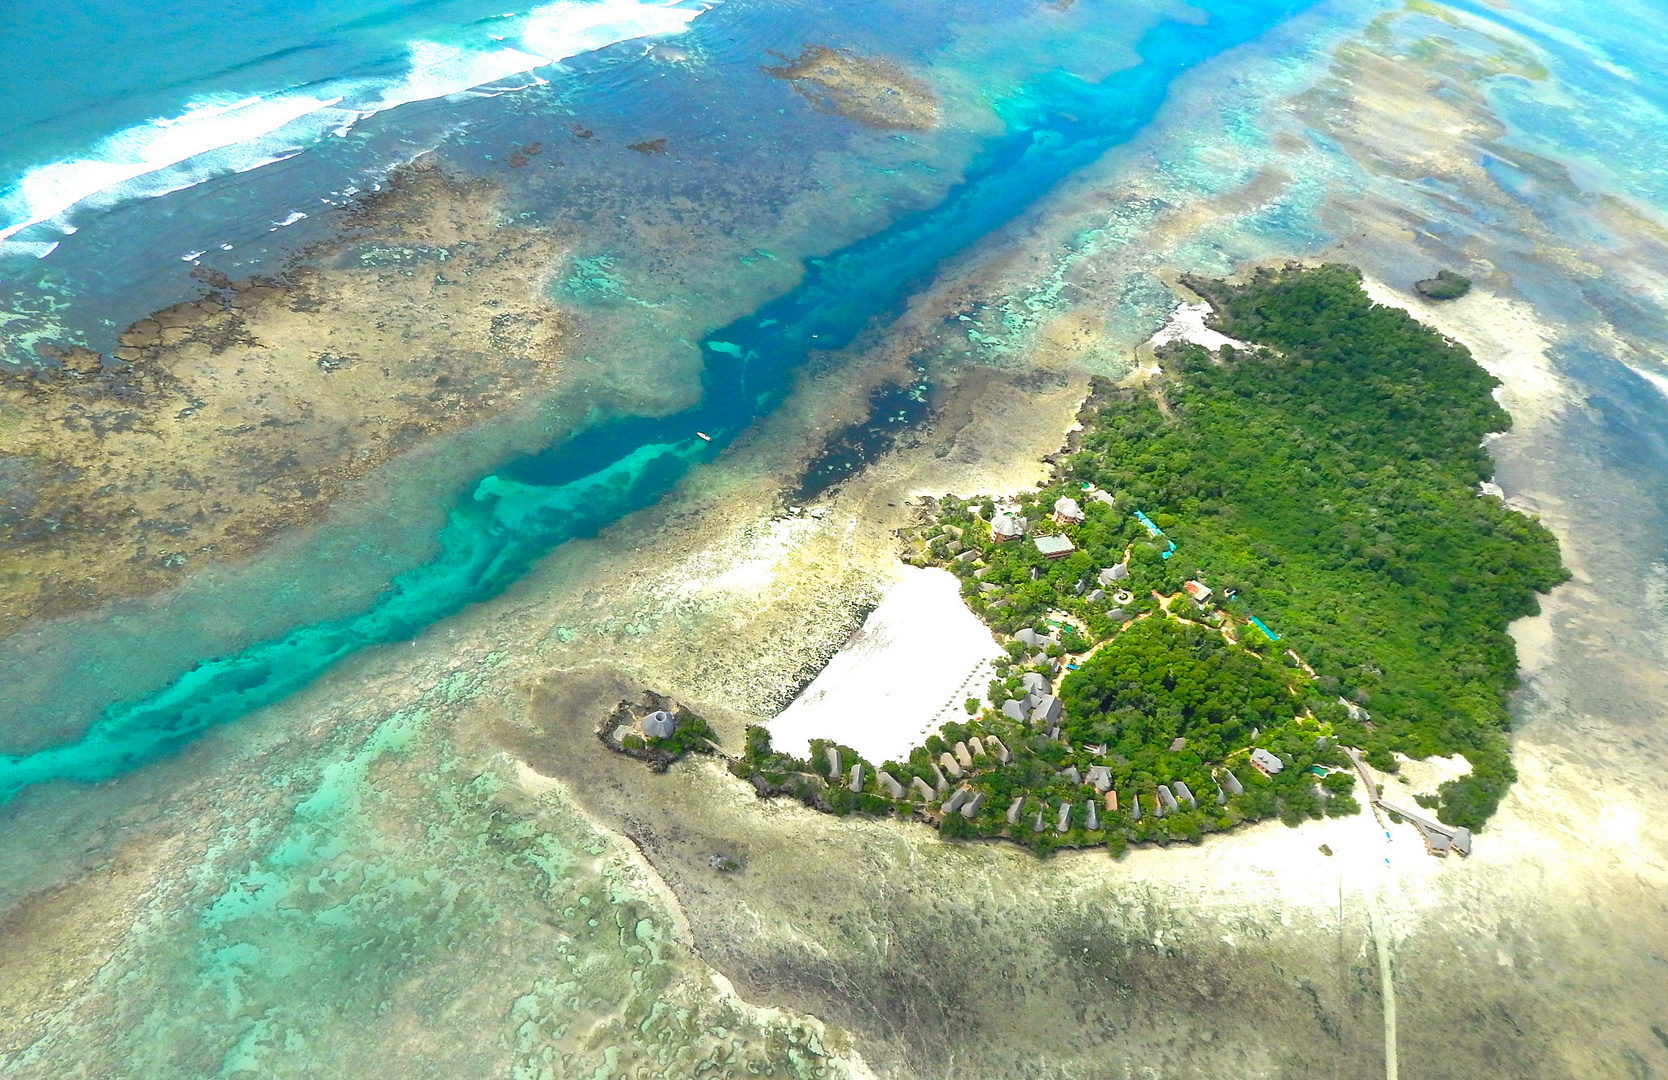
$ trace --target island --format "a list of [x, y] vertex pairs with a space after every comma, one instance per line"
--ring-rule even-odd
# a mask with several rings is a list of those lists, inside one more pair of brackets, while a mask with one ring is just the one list
[[715, 734], [706, 720], [674, 699], [646, 690], [640, 702], [621, 701], [597, 728], [597, 736], [607, 748], [645, 761], [653, 771], [663, 772], [688, 753], [719, 754]]
[[772, 750], [768, 730], [754, 727], [731, 768], [764, 794], [793, 796], [830, 813], [901, 814], [932, 822], [946, 835], [1010, 839], [1045, 853], [1057, 848], [1191, 840], [1250, 821], [1358, 814], [1357, 759], [1394, 772], [1397, 756], [1465, 755], [1471, 771], [1439, 788], [1436, 835], [1480, 829], [1515, 778], [1506, 732], [1517, 657], [1507, 624], [1538, 611], [1537, 595], [1567, 578], [1552, 534], [1486, 491], [1494, 468], [1483, 437], [1511, 425], [1491, 393], [1497, 382], [1464, 349], [1399, 310], [1371, 303], [1352, 266], [1260, 270], [1242, 285], [1185, 276], [1182, 283], [1213, 307], [1212, 328], [1232, 342], [1214, 351], [1180, 340], [1161, 347], [1144, 381], [1097, 382], [1049, 482], [1016, 498], [930, 499], [904, 548], [907, 561], [954, 572], [967, 605], [1005, 642], [1009, 658], [964, 722], [948, 723], [902, 760], [871, 763], [838, 742], [813, 742], [809, 761]]
[[1471, 280], [1447, 269], [1441, 269], [1434, 278], [1424, 279], [1415, 282], [1415, 290], [1422, 296], [1428, 299], [1442, 301], [1457, 299], [1467, 294], [1472, 286]]

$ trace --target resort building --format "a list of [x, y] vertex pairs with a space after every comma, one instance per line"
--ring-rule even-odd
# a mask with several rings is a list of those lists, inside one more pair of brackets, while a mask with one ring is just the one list
[[1051, 636], [1038, 634], [1029, 627], [1023, 627], [1013, 635], [1014, 639], [1020, 642], [1032, 650], [1044, 650], [1049, 646], [1059, 644], [1058, 640]]
[[640, 728], [644, 736], [659, 739], [670, 738], [676, 732], [676, 722], [672, 715], [666, 710], [656, 710], [643, 717], [640, 722]]
[[1284, 769], [1285, 765], [1281, 760], [1268, 750], [1261, 748], [1256, 748], [1251, 751], [1250, 758], [1251, 764], [1265, 775], [1271, 777]]
[[1054, 505], [1052, 517], [1055, 523], [1062, 526], [1081, 524], [1085, 518], [1084, 512], [1076, 500], [1062, 496]]
[[1023, 536], [1026, 528], [1025, 518], [1015, 516], [1005, 512], [999, 512], [993, 516], [990, 525], [992, 539], [997, 542], [1002, 542], [1018, 539]]
[[1050, 559], [1057, 559], [1065, 557], [1075, 550], [1074, 546], [1070, 540], [1063, 536], [1054, 535], [1034, 537], [1033, 541], [1039, 553]]
[[1207, 605], [1214, 591], [1197, 580], [1189, 580], [1183, 584], [1183, 592], [1197, 604], [1202, 606]]
[[1370, 713], [1365, 709], [1343, 697], [1339, 696], [1336, 700], [1345, 708], [1350, 720], [1358, 722], [1365, 722], [1370, 720]]

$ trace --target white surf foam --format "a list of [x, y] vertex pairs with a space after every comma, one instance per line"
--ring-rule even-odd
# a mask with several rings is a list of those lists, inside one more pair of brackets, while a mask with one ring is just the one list
[[512, 48], [499, 49], [485, 52], [469, 50], [459, 46], [420, 41], [410, 46], [410, 69], [402, 80], [382, 88], [359, 108], [355, 116], [335, 129], [332, 134], [343, 136], [360, 120], [403, 104], [455, 95], [529, 72], [550, 62], [546, 58]]
[[501, 93], [545, 82], [534, 70], [625, 41], [679, 33], [719, 0], [688, 7], [690, 0], [589, 0], [559, 0], [532, 10], [520, 22], [517, 46], [477, 48], [426, 41], [411, 42], [408, 71], [392, 81], [333, 79], [303, 89], [237, 98], [220, 97], [195, 100], [181, 114], [137, 124], [102, 140], [85, 155], [32, 168], [0, 195], [0, 243], [29, 227], [51, 222], [63, 235], [74, 231], [63, 218], [72, 209], [104, 206], [165, 194], [221, 175], [249, 171], [294, 155], [329, 134], [344, 135], [366, 117], [409, 103], [470, 93]]
[[59, 245], [58, 241], [46, 242], [35, 242], [8, 240], [0, 240], [0, 256], [14, 255], [38, 258], [44, 258], [52, 253]]
[[647, 37], [680, 34], [706, 7], [686, 7], [663, 3], [644, 3], [637, 0], [597, 0], [593, 2], [558, 0], [530, 11], [520, 39], [528, 49], [557, 62], [621, 42]]
[[128, 198], [162, 194], [196, 182], [178, 174], [175, 168], [211, 152], [258, 141], [302, 117], [330, 107], [340, 100], [298, 94], [199, 102], [177, 117], [154, 120], [125, 130], [102, 140], [88, 157], [60, 161], [30, 170], [7, 194], [2, 205], [9, 221], [0, 230], [0, 239], [7, 239], [28, 226], [49, 220], [86, 201], [119, 191]]

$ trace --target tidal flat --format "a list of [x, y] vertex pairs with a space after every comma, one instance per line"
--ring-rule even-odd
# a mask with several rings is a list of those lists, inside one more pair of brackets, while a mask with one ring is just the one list
[[[1542, 184], [1527, 198], [1474, 166], [1509, 130], [1476, 80], [1505, 46], [1526, 47], [1511, 30], [1445, 9], [1397, 13], [1294, 70], [1256, 59], [1180, 86], [1174, 107], [1193, 119], [1099, 161], [1004, 232], [945, 268], [895, 323], [808, 367], [784, 404], [715, 465], [690, 473], [665, 501], [557, 550], [510, 590], [403, 643], [359, 654], [301, 693], [110, 785], [30, 788], [8, 805], [0, 889], [0, 1069], [17, 1076], [326, 1075], [692, 1075], [707, 1061], [718, 1075], [947, 1077], [1376, 1076], [1393, 1060], [1404, 1076], [1648, 1077], [1668, 1072], [1668, 848], [1657, 830], [1666, 750], [1668, 452], [1661, 443], [1656, 348], [1668, 319], [1668, 254], [1645, 226], [1618, 234], [1574, 224], [1655, 219], [1616, 193], [1595, 196], [1554, 160], [1511, 152]], [[1227, 272], [1289, 256], [1355, 262], [1379, 292], [1468, 346], [1499, 377], [1514, 429], [1491, 442], [1501, 488], [1557, 534], [1574, 577], [1514, 628], [1524, 680], [1513, 706], [1519, 779], [1466, 861], [1430, 859], [1409, 829], [1384, 834], [1369, 817], [1254, 829], [1163, 849], [1034, 857], [993, 845], [947, 843], [919, 824], [831, 818], [755, 795], [711, 761], [689, 760], [661, 776], [597, 746], [594, 726], [619, 700], [651, 687], [692, 703], [727, 741], [779, 710], [845, 640], [896, 575], [896, 537], [921, 493], [1011, 491], [1040, 481], [1094, 374], [1120, 374], [1174, 302], [1157, 271]], [[877, 385], [912, 380], [925, 357], [933, 409], [887, 452], [800, 514], [785, 499], [831, 435], [862, 419]], [[1437, 308], [1411, 292], [1438, 265], [1477, 280], [1473, 295]], [[1232, 111], [1251, 81], [1270, 88], [1252, 117]], [[1232, 135], [1249, 148], [1232, 165], [1208, 151]]]
[[385, 189], [362, 198], [343, 222], [345, 237], [294, 256], [282, 275], [234, 280], [208, 266], [197, 269], [207, 295], [159, 310], [121, 330], [107, 358], [82, 347], [56, 348], [58, 363], [37, 372], [0, 370], [0, 422], [12, 504], [0, 527], [6, 550], [0, 571], [0, 635], [33, 618], [64, 615], [168, 587], [205, 562], [245, 559], [282, 531], [318, 520], [348, 486], [422, 441], [507, 412], [556, 386], [565, 367], [572, 320], [541, 295], [562, 246], [544, 230], [502, 229], [502, 194], [487, 183], [446, 176], [429, 162], [397, 172]]

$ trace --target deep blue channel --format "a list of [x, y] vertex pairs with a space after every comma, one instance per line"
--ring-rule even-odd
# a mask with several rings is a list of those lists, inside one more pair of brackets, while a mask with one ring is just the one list
[[559, 543], [589, 535], [660, 498], [693, 464], [712, 457], [783, 399], [794, 373], [811, 349], [842, 348], [868, 325], [895, 317], [913, 287], [927, 279], [941, 263], [1016, 217], [1063, 178], [1134, 136], [1155, 116], [1173, 80], [1189, 67], [1266, 31], [1314, 0], [1195, 0], [1210, 18], [1201, 25], [1166, 21], [1145, 33], [1136, 48], [1142, 62], [1092, 85], [1060, 71], [1041, 78], [998, 106], [1006, 130], [983, 148], [960, 183], [940, 203], [828, 256], [808, 259], [802, 284], [758, 310], [714, 332], [703, 343], [702, 397], [694, 407], [669, 417], [630, 417], [603, 423], [486, 477], [449, 513], [434, 560], [404, 573], [366, 610], [344, 618], [316, 623], [201, 664], [145, 699], [111, 706], [75, 742], [0, 760], [0, 801], [30, 784], [57, 779], [96, 781], [112, 778], [173, 750], [200, 733], [282, 699], [359, 649], [406, 639], [471, 604], [496, 596]]

